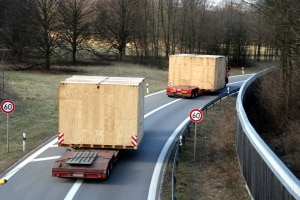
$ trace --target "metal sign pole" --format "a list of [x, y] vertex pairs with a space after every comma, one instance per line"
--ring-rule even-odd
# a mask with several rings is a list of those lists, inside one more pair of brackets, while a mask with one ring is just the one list
[[13, 111], [14, 113], [15, 107], [15, 103], [13, 101], [9, 100], [4, 100], [3, 102], [2, 100], [0, 107], [2, 112], [4, 112], [7, 116], [7, 151], [9, 154], [9, 130], [8, 132], [9, 125], [9, 121], [8, 114], [12, 113]]
[[8, 127], [9, 122], [9, 118], [7, 113], [7, 151], [9, 154], [9, 134], [8, 130], [9, 126]]
[[196, 161], [196, 121], [194, 124], [195, 129], [194, 134], [194, 161]]

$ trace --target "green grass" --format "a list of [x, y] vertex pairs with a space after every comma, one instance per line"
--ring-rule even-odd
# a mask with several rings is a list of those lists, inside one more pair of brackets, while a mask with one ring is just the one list
[[[0, 173], [6, 169], [29, 152], [52, 137], [56, 136], [58, 121], [58, 85], [60, 81], [72, 75], [87, 75], [110, 76], [144, 77], [149, 86], [149, 92], [156, 92], [164, 89], [167, 84], [167, 71], [160, 70], [138, 65], [119, 63], [111, 63], [110, 65], [98, 66], [73, 66], [53, 67], [51, 71], [38, 70], [30, 71], [16, 71], [8, 70], [2, 66], [2, 72], [1, 82], [5, 81], [4, 87], [1, 87], [1, 101], [5, 99], [10, 99], [14, 101], [16, 105], [15, 111], [8, 115], [9, 154], [7, 146], [7, 115], [1, 112], [0, 117]], [[22, 146], [23, 142], [22, 138], [24, 131], [27, 134], [26, 147], [25, 153]]]
[[[56, 136], [58, 121], [58, 82], [72, 75], [87, 75], [110, 76], [144, 77], [149, 86], [150, 93], [164, 90], [167, 84], [167, 71], [133, 64], [114, 62], [116, 63], [108, 63], [101, 65], [79, 66], [55, 66], [49, 71], [40, 70], [22, 71], [14, 71], [5, 66], [0, 66], [0, 100], [9, 99], [13, 100], [16, 104], [16, 108], [14, 112], [8, 115], [9, 122], [8, 134], [9, 132], [9, 154], [7, 151], [7, 115], [0, 112], [0, 173], [2, 173], [8, 168], [31, 151], [51, 138]], [[252, 73], [263, 69], [270, 65], [263, 65], [261, 66], [246, 68], [244, 73]], [[27, 134], [26, 151], [22, 151], [22, 137], [24, 131]], [[230, 75], [238, 75], [242, 74], [241, 69], [235, 68], [231, 68]]]

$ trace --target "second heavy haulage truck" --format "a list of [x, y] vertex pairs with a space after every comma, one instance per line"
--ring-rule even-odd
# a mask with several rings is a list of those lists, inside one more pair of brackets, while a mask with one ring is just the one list
[[119, 151], [129, 149], [137, 149], [143, 138], [144, 116], [144, 89], [145, 87], [144, 78], [118, 77], [90, 76], [73, 76], [60, 82], [59, 87], [59, 103], [58, 146], [66, 147], [66, 152], [57, 160], [52, 168], [52, 176], [59, 177], [106, 179], [109, 177], [115, 163], [118, 157]]
[[166, 94], [170, 97], [180, 97], [195, 98], [201, 95], [205, 92], [214, 92], [219, 90], [225, 87], [228, 82], [229, 70], [225, 56], [213, 55], [182, 54], [172, 55], [169, 58], [169, 64], [168, 85], [166, 89]]

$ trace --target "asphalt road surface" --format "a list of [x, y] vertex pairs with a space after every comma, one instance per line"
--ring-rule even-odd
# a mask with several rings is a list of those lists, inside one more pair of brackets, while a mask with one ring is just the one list
[[[57, 146], [57, 138], [28, 155], [23, 161], [19, 163], [2, 178], [9, 180], [6, 184], [0, 186], [0, 199], [15, 200], [60, 200], [64, 199], [85, 200], [153, 200], [157, 198], [160, 183], [161, 169], [165, 161], [166, 152], [164, 150], [169, 148], [171, 137], [183, 121], [187, 119], [191, 110], [195, 108], [200, 108], [221, 94], [227, 92], [227, 88], [225, 88], [213, 95], [202, 96], [194, 99], [168, 98], [164, 91], [145, 96], [145, 105], [144, 138], [140, 145], [138, 150], [125, 150], [121, 152], [120, 157], [109, 179], [105, 181], [101, 180], [90, 180], [59, 178], [51, 176], [51, 169], [55, 161], [65, 150], [65, 148]], [[240, 87], [245, 79], [249, 78], [252, 75], [238, 76], [230, 77], [228, 86], [230, 90]]]

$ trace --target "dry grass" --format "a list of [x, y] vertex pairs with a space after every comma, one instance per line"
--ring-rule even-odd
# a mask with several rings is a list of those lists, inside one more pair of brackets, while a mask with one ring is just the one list
[[[191, 129], [189, 136], [188, 136], [180, 154], [178, 167], [176, 173], [177, 182], [175, 195], [177, 199], [192, 200], [202, 200], [229, 199], [233, 200], [236, 199], [250, 199], [246, 189], [241, 175], [236, 156], [235, 147], [236, 119], [235, 103], [236, 99], [235, 97], [230, 97], [226, 100], [222, 100], [221, 104], [215, 106], [214, 109], [210, 109], [201, 122], [197, 123], [196, 131], [197, 135], [196, 156], [196, 161], [194, 161], [194, 125], [193, 123]], [[163, 185], [161, 199], [170, 199], [171, 191], [171, 181], [172, 159], [167, 166]]]
[[[6, 114], [0, 114], [0, 173], [1, 173], [35, 148], [45, 142], [50, 138], [55, 136], [57, 131], [57, 112], [58, 82], [71, 75], [77, 74], [84, 75], [145, 77], [149, 87], [150, 93], [163, 90], [167, 84], [167, 71], [150, 68], [139, 65], [116, 63], [110, 63], [105, 65], [93, 66], [65, 66], [53, 67], [52, 71], [47, 71], [40, 70], [24, 72], [18, 71], [11, 71], [4, 66], [0, 66], [1, 73], [0, 92], [0, 100], [7, 99], [15, 100], [16, 108], [15, 112], [9, 115], [9, 136], [10, 152], [7, 154], [6, 137]], [[214, 110], [210, 110], [197, 129], [198, 133], [197, 162], [193, 162], [193, 152], [186, 150], [193, 145], [192, 137], [187, 138], [187, 143], [182, 152], [178, 174], [177, 191], [176, 195], [178, 199], [247, 199], [247, 197], [236, 161], [234, 150], [235, 112], [234, 107], [234, 97], [227, 102], [222, 102], [222, 106], [216, 106]], [[22, 151], [22, 133], [27, 132], [27, 147], [25, 152]], [[260, 70], [266, 67], [245, 68], [245, 73], [252, 73]], [[164, 187], [165, 199], [170, 199], [170, 186]], [[233, 68], [230, 72], [231, 75], [238, 75], [242, 74], [241, 69]], [[220, 120], [220, 109], [226, 108], [224, 119]]]
[[[9, 127], [8, 131], [9, 139], [9, 153], [7, 146], [7, 115], [1, 112], [0, 115], [0, 173], [1, 173], [35, 148], [45, 142], [50, 138], [55, 136], [57, 132], [58, 116], [58, 82], [72, 75], [87, 75], [110, 76], [145, 77], [146, 83], [148, 83], [150, 92], [156, 92], [164, 89], [167, 84], [167, 71], [150, 68], [143, 66], [124, 63], [110, 63], [105, 65], [89, 66], [54, 66], [51, 71], [38, 70], [24, 71], [12, 71], [6, 66], [0, 66], [0, 101], [6, 99], [10, 99], [14, 101], [16, 105], [15, 111], [8, 116], [9, 120]], [[22, 152], [22, 136], [24, 131], [27, 135], [26, 146], [26, 151]]]

